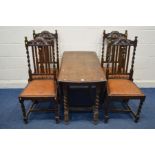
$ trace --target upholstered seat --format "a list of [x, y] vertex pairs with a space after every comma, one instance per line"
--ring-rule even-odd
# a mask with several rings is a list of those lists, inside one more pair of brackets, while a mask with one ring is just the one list
[[55, 97], [56, 95], [56, 86], [55, 81], [51, 80], [34, 80], [30, 82], [29, 82], [27, 86], [20, 95], [20, 97]]
[[144, 96], [144, 95], [140, 89], [131, 81], [126, 79], [109, 79], [108, 82], [107, 86], [108, 96]]

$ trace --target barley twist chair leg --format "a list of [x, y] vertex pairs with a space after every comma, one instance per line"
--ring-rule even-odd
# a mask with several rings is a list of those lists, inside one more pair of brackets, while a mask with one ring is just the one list
[[20, 102], [23, 116], [23, 119], [26, 125], [28, 122], [27, 115], [26, 114], [26, 110], [24, 104], [24, 99], [23, 101], [20, 97], [19, 99], [19, 103]]
[[55, 118], [57, 125], [60, 121], [60, 106], [58, 102], [55, 102]]
[[145, 99], [140, 99], [140, 103], [137, 110], [135, 118], [135, 122], [137, 123], [140, 117], [141, 110]]
[[108, 123], [109, 115], [109, 103], [110, 103], [107, 95], [105, 102], [104, 103], [104, 119], [105, 123]]

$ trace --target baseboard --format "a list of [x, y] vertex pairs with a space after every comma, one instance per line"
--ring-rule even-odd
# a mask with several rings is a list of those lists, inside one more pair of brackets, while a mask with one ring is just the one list
[[0, 80], [0, 88], [23, 88], [27, 85], [28, 81], [26, 80]]
[[[0, 80], [0, 86], [1, 90], [3, 87], [4, 89], [7, 88], [24, 88], [27, 84], [27, 80]], [[155, 88], [155, 80], [149, 81], [151, 80], [138, 80], [136, 81], [137, 80], [133, 81], [141, 88]]]
[[141, 88], [155, 88], [155, 80], [136, 80], [134, 81], [137, 85], [138, 86]]

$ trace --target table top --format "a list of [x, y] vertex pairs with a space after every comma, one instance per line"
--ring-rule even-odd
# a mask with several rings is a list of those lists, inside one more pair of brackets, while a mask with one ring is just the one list
[[78, 51], [72, 51], [68, 52], [64, 52], [62, 59], [61, 66], [58, 78], [58, 82], [62, 82], [81, 83], [89, 83], [98, 82], [102, 82], [106, 81], [105, 73], [101, 67], [99, 60], [95, 52], [91, 52], [83, 51], [84, 52]]

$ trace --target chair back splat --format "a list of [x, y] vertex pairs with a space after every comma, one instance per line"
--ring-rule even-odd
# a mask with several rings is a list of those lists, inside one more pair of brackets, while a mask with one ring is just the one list
[[[56, 68], [55, 59], [54, 44], [53, 40], [45, 40], [44, 38], [40, 37], [35, 37], [35, 39], [30, 41], [27, 40], [27, 38], [25, 38], [25, 42], [27, 57], [28, 62], [29, 76], [29, 81], [33, 80], [35, 76], [35, 79], [49, 79], [54, 78], [55, 81], [56, 79]], [[31, 56], [31, 60], [30, 58]]]
[[109, 52], [107, 54], [107, 58], [106, 56], [107, 62], [106, 71], [107, 79], [112, 78], [122, 78], [124, 77], [128, 79], [133, 80], [133, 73], [134, 65], [135, 55], [137, 44], [137, 38], [136, 36], [134, 41], [132, 41], [127, 39], [121, 38], [118, 39], [113, 43], [109, 47]]
[[128, 35], [127, 29], [124, 34], [117, 31], [113, 31], [110, 33], [106, 33], [105, 29], [103, 32], [102, 46], [101, 61], [101, 67], [106, 67], [103, 65], [107, 63], [107, 58], [106, 60], [107, 54], [110, 50], [110, 48], [111, 44], [115, 42], [115, 40], [120, 39], [118, 38], [122, 38], [127, 39]]
[[41, 37], [48, 41], [50, 40], [53, 41], [54, 47], [53, 45], [54, 49], [55, 50], [53, 50], [55, 54], [55, 60], [56, 68], [59, 72], [59, 55], [58, 40], [58, 34], [56, 29], [55, 32], [56, 33], [51, 33], [48, 31], [43, 31], [40, 33], [35, 33], [35, 30], [33, 30], [33, 38], [35, 39], [37, 37]]

